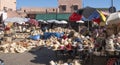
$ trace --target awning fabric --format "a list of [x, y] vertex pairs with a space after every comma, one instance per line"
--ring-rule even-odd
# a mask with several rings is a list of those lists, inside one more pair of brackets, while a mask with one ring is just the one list
[[36, 20], [42, 19], [43, 20], [49, 20], [53, 19], [62, 20], [69, 20], [69, 18], [70, 14], [68, 13], [57, 13], [59, 14], [53, 13], [47, 13], [43, 14], [37, 14], [36, 16]]

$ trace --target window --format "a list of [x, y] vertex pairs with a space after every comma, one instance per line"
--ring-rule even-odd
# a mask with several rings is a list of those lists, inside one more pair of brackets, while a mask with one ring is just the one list
[[78, 5], [74, 5], [73, 8], [73, 10], [78, 10]]
[[7, 10], [12, 11], [14, 11], [10, 8]]
[[26, 12], [26, 10], [23, 11]]
[[7, 11], [7, 7], [3, 7], [3, 10], [6, 11]]
[[55, 11], [55, 9], [52, 10]]
[[66, 5], [62, 5], [61, 8], [62, 11], [66, 11]]
[[7, 10], [7, 7], [3, 7], [4, 10]]

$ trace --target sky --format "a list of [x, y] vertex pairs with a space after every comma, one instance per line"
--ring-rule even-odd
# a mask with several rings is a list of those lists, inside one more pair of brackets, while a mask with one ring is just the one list
[[[58, 5], [58, 4], [57, 0], [17, 0], [17, 9], [21, 8], [22, 7], [57, 7]], [[96, 8], [107, 8], [111, 7], [111, 0], [81, 0], [83, 1], [82, 6], [84, 7], [88, 6]], [[118, 10], [120, 10], [120, 0], [112, 0], [114, 1], [113, 4], [116, 8]]]

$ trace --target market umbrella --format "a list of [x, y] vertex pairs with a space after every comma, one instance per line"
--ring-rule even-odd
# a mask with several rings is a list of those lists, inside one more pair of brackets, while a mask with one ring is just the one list
[[82, 15], [77, 14], [79, 13], [74, 12], [74, 14], [73, 12], [69, 18], [69, 21], [74, 22], [81, 20], [82, 16]]
[[99, 16], [99, 14], [95, 8], [90, 7], [87, 7], [80, 9], [73, 13], [72, 14], [69, 18], [69, 21], [78, 21], [80, 20], [89, 21], [87, 20], [91, 21], [91, 19], [97, 17], [95, 16]]
[[44, 23], [48, 23], [44, 20], [39, 19], [38, 22]]
[[101, 21], [102, 20], [106, 21], [105, 20], [105, 18], [103, 14], [101, 14], [103, 13], [94, 8], [90, 7], [87, 7], [77, 10], [77, 12], [71, 13], [73, 14], [69, 17], [69, 21], [77, 21], [81, 20], [86, 21], [93, 21], [99, 24]]
[[28, 21], [28, 19], [19, 17], [14, 17], [12, 18], [8, 18], [4, 20], [4, 24], [5, 22], [6, 24], [10, 22], [15, 22], [20, 24], [24, 23]]
[[79, 23], [84, 23], [84, 21], [80, 20], [75, 22]]
[[84, 16], [87, 20], [90, 16], [90, 14], [91, 16], [93, 12], [98, 11], [94, 8], [90, 7], [84, 7], [86, 8], [79, 9], [77, 12], [78, 14]]
[[60, 21], [56, 20], [52, 19], [53, 20], [47, 20], [48, 23], [58, 23]]
[[112, 24], [116, 24], [120, 23], [120, 12], [117, 12], [110, 14], [106, 22], [106, 24], [109, 24], [107, 25]]
[[58, 23], [61, 24], [67, 24], [68, 22], [64, 20], [62, 20]]

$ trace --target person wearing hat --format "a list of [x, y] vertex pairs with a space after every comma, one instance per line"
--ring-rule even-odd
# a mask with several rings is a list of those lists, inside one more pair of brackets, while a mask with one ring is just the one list
[[115, 46], [114, 48], [115, 42], [114, 44], [113, 39], [109, 39], [107, 40], [106, 41], [106, 47], [105, 47], [108, 54], [109, 55], [113, 54], [115, 51]]
[[73, 50], [72, 52], [73, 49], [71, 39], [66, 40], [69, 42], [66, 44], [65, 45], [65, 51], [70, 55], [72, 55]]
[[83, 61], [83, 54], [84, 48], [83, 47], [83, 43], [77, 43], [77, 51], [81, 61], [82, 59]]

